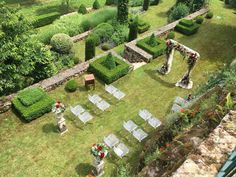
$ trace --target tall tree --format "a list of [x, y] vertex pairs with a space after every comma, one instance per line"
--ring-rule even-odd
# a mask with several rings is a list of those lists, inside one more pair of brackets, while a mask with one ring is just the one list
[[131, 19], [129, 26], [129, 41], [131, 41], [137, 38], [138, 34], [138, 18], [137, 17], [133, 19]]
[[143, 10], [146, 11], [148, 10], [150, 4], [150, 0], [144, 0], [143, 3]]
[[118, 4], [117, 8], [118, 8], [117, 14], [117, 18], [118, 22], [123, 23], [127, 23], [128, 21], [128, 0], [118, 0]]
[[90, 36], [86, 39], [85, 44], [85, 59], [86, 61], [92, 59], [95, 55], [95, 46], [96, 48], [95, 44], [95, 40], [93, 36]]
[[24, 16], [19, 13], [16, 9], [12, 9], [7, 7], [2, 3], [0, 5], [0, 45], [1, 43], [0, 52], [0, 95], [5, 95], [23, 88], [35, 82], [50, 76], [55, 72], [54, 68], [53, 59], [50, 50], [42, 44], [36, 40], [32, 40], [31, 36], [32, 32], [30, 30], [32, 29], [31, 26]]

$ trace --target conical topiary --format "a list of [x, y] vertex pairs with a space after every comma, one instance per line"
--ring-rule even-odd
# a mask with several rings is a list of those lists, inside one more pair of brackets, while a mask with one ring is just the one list
[[95, 0], [93, 4], [93, 9], [99, 9], [100, 8], [100, 4], [99, 4], [98, 0]]
[[157, 46], [158, 44], [157, 40], [154, 34], [153, 33], [149, 39], [148, 44], [153, 47]]
[[85, 5], [83, 4], [81, 4], [78, 10], [78, 13], [85, 14], [87, 13], [87, 10]]
[[116, 65], [115, 61], [111, 53], [110, 52], [107, 56], [105, 61], [104, 62], [104, 66], [111, 70], [112, 68], [113, 70], [116, 66]]

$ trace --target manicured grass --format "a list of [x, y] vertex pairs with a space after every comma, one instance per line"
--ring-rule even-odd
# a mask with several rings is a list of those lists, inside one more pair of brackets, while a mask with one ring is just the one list
[[[62, 136], [56, 132], [54, 115], [50, 113], [28, 124], [22, 123], [17, 116], [10, 111], [0, 115], [0, 166], [1, 176], [62, 176], [66, 177], [81, 176], [86, 176], [91, 168], [92, 157], [89, 152], [92, 145], [97, 142], [101, 142], [104, 136], [113, 133], [130, 148], [129, 156], [121, 160], [112, 154], [105, 160], [105, 177], [115, 176], [113, 172], [120, 162], [130, 163], [133, 169], [135, 169], [139, 154], [142, 147], [143, 143], [139, 143], [122, 128], [122, 124], [124, 120], [132, 119], [150, 134], [154, 130], [143, 122], [137, 115], [138, 110], [142, 108], [146, 108], [161, 120], [165, 122], [165, 116], [169, 111], [173, 100], [176, 95], [185, 97], [190, 93], [194, 92], [199, 85], [206, 81], [209, 73], [216, 71], [226, 63], [230, 63], [235, 56], [236, 46], [235, 46], [236, 26], [234, 22], [236, 19], [233, 9], [223, 8], [223, 2], [216, 0], [212, 0], [212, 9], [215, 15], [212, 20], [205, 20], [198, 32], [190, 37], [176, 33], [176, 39], [187, 46], [199, 52], [201, 57], [197, 64], [192, 77], [194, 84], [193, 90], [186, 90], [174, 87], [174, 83], [179, 80], [187, 69], [187, 65], [180, 54], [176, 52], [172, 70], [170, 74], [166, 76], [159, 75], [156, 70], [164, 61], [165, 57], [163, 56], [127, 75], [113, 84], [127, 94], [123, 101], [118, 101], [104, 91], [103, 84], [98, 81], [96, 83], [96, 90], [87, 92], [83, 87], [83, 77], [77, 77], [80, 85], [79, 90], [74, 93], [68, 93], [64, 91], [64, 85], [59, 87], [53, 91], [49, 92], [49, 95], [56, 100], [61, 100], [68, 108], [65, 114], [69, 132]], [[71, 114], [68, 107], [75, 104], [80, 104], [94, 115], [94, 119], [87, 124], [85, 126]], [[87, 95], [97, 93], [112, 105], [108, 111], [103, 113], [88, 102]], [[122, 51], [122, 46], [118, 46], [115, 50]], [[223, 19], [217, 19], [216, 16], [221, 16]]]

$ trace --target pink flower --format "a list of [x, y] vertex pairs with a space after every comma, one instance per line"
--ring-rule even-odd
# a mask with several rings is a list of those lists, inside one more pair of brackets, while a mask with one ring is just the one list
[[186, 112], [185, 111], [185, 109], [181, 108], [180, 111], [182, 113]]
[[101, 151], [102, 149], [102, 147], [100, 146], [98, 146], [98, 151]]
[[56, 108], [60, 108], [60, 104], [56, 104]]
[[105, 155], [104, 153], [101, 153], [100, 156], [101, 159], [103, 159]]

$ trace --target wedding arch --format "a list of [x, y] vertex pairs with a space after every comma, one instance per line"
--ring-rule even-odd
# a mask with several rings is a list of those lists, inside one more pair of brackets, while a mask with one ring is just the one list
[[190, 78], [190, 76], [198, 59], [200, 58], [200, 54], [197, 52], [193, 50], [174, 40], [170, 39], [166, 41], [167, 46], [166, 53], [166, 61], [158, 71], [162, 74], [168, 74], [171, 70], [173, 59], [174, 52], [175, 50], [179, 51], [184, 58], [187, 58], [188, 70], [184, 75], [182, 79], [175, 84], [176, 86], [181, 87], [186, 89], [190, 89], [193, 87], [193, 83]]

